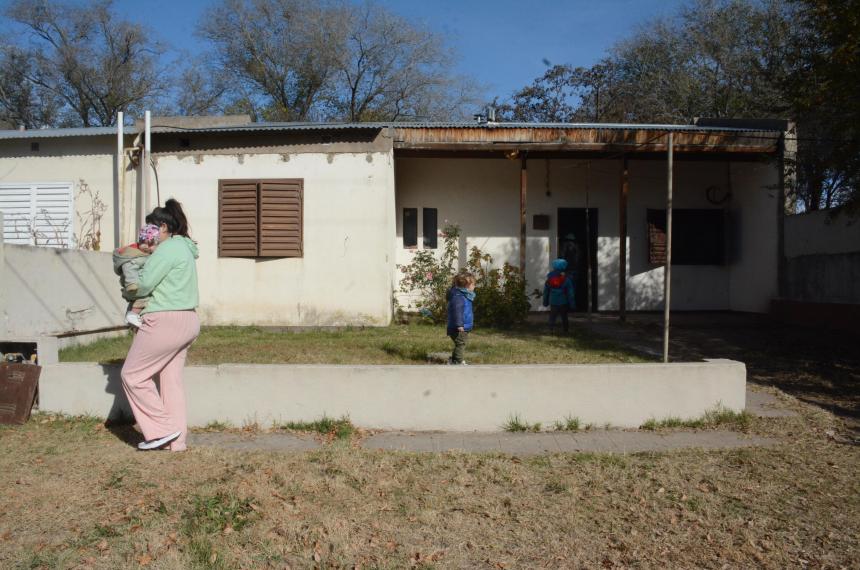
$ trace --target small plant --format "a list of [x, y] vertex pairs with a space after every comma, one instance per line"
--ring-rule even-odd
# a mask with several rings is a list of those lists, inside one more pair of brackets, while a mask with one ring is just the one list
[[531, 424], [521, 418], [519, 414], [512, 414], [501, 428], [508, 432], [540, 432], [543, 425], [539, 422]]
[[225, 528], [229, 527], [234, 531], [238, 531], [250, 524], [254, 509], [251, 500], [246, 498], [238, 498], [231, 494], [220, 491], [213, 495], [198, 495], [193, 498], [191, 507], [184, 515], [185, 523], [184, 532], [190, 536], [223, 532]]
[[209, 431], [224, 431], [229, 429], [233, 426], [230, 422], [213, 420], [206, 424], [203, 429]]
[[714, 408], [705, 412], [701, 417], [686, 420], [673, 416], [659, 420], [652, 418], [641, 424], [640, 429], [653, 431], [659, 429], [682, 428], [691, 428], [695, 429], [722, 426], [732, 426], [742, 430], [747, 429], [752, 417], [747, 411], [735, 412], [719, 404]]
[[78, 249], [100, 251], [101, 233], [101, 220], [107, 208], [98, 191], [93, 191], [85, 180], [81, 179], [78, 185], [78, 192], [75, 200], [80, 203], [84, 197], [88, 198], [90, 203], [90, 209], [85, 211], [79, 209], [76, 213], [78, 224], [78, 233], [75, 238]]
[[581, 423], [579, 418], [574, 416], [566, 416], [563, 421], [556, 421], [553, 425], [555, 431], [571, 431], [575, 432], [580, 430]]
[[293, 431], [314, 432], [329, 436], [338, 439], [347, 439], [354, 433], [355, 428], [348, 417], [344, 416], [339, 419], [334, 419], [324, 415], [320, 420], [309, 422], [288, 422], [279, 424], [275, 424], [275, 428]]
[[127, 468], [122, 468], [111, 475], [105, 485], [105, 489], [117, 489], [123, 487], [123, 481], [126, 476], [129, 472]]
[[560, 481], [556, 480], [552, 480], [547, 483], [544, 487], [544, 492], [551, 494], [561, 494], [567, 492], [569, 487]]

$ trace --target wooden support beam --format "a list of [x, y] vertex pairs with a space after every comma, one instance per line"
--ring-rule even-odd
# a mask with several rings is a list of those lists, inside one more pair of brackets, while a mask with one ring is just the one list
[[627, 259], [627, 209], [629, 189], [629, 167], [626, 155], [623, 160], [619, 201], [619, 283], [618, 287], [619, 303], [619, 318], [622, 322], [626, 320], [626, 289]]
[[668, 363], [669, 345], [670, 310], [671, 298], [671, 266], [672, 244], [672, 224], [673, 202], [673, 134], [670, 130], [668, 134], [667, 181], [666, 237], [666, 259], [664, 273], [664, 316], [663, 363]]
[[520, 190], [520, 248], [519, 254], [520, 260], [520, 269], [524, 274], [526, 267], [526, 212], [527, 190], [527, 159], [523, 157], [521, 163]]

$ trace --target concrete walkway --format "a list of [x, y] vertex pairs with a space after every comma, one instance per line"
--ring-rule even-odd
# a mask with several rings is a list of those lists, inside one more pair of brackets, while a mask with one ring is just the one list
[[[778, 444], [777, 440], [745, 435], [729, 431], [670, 432], [664, 433], [606, 430], [570, 433], [563, 432], [521, 433], [388, 432], [371, 435], [361, 442], [363, 448], [394, 451], [429, 452], [461, 451], [474, 453], [493, 452], [524, 456], [552, 453], [632, 453], [652, 451], [657, 452], [691, 448], [710, 449], [727, 449]], [[311, 436], [286, 433], [246, 434], [209, 432], [190, 434], [189, 444], [194, 446], [245, 451], [299, 452], [320, 448], [321, 444]]]
[[438, 452], [461, 450], [467, 452], [496, 452], [524, 456], [548, 453], [579, 453], [584, 452], [607, 453], [632, 453], [652, 451], [665, 451], [694, 448], [709, 449], [726, 449], [777, 444], [774, 440], [724, 431], [653, 433], [609, 430], [568, 433], [536, 433], [532, 434], [510, 433], [420, 433], [392, 432], [377, 434], [365, 439], [362, 444], [364, 448], [401, 451]]
[[[468, 452], [497, 452], [515, 455], [532, 455], [568, 452], [620, 453], [655, 452], [694, 448], [707, 449], [728, 449], [779, 444], [777, 440], [745, 435], [731, 431], [689, 431], [659, 432], [608, 430], [596, 430], [584, 432], [509, 433], [505, 432], [484, 433], [474, 432], [383, 432], [368, 436], [360, 444], [367, 449], [420, 452], [441, 452], [458, 450]], [[189, 444], [194, 446], [245, 451], [300, 452], [321, 448], [321, 444], [312, 434], [277, 433], [196, 432], [189, 435]], [[769, 393], [747, 390], [747, 410], [758, 417], [782, 417], [795, 416], [796, 412], [783, 408], [776, 397]]]

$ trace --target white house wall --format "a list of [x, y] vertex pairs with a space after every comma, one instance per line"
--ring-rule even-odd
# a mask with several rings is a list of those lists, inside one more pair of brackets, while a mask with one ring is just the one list
[[[72, 184], [75, 215], [72, 221], [74, 237], [79, 238], [91, 228], [93, 203], [91, 197], [82, 193], [82, 185], [86, 185], [95, 197], [104, 204], [104, 212], [99, 225], [101, 250], [110, 252], [114, 247], [115, 227], [114, 229], [115, 185], [116, 138], [109, 136], [91, 137], [68, 137], [45, 139], [0, 140], [0, 183], [39, 183], [52, 182]], [[132, 196], [135, 180], [134, 172], [130, 169], [126, 176], [126, 191]], [[31, 151], [32, 142], [39, 143], [39, 151]]]
[[[766, 311], [769, 301], [776, 293], [776, 207], [772, 187], [777, 176], [773, 163], [732, 163], [733, 200], [724, 206], [715, 206], [706, 199], [705, 190], [709, 185], [727, 186], [726, 163], [717, 161], [698, 162], [678, 161], [674, 171], [674, 207], [679, 208], [724, 208], [729, 210], [730, 262], [722, 266], [673, 266], [673, 310], [723, 310]], [[423, 248], [421, 207], [438, 208], [439, 229], [448, 221], [462, 226], [461, 263], [465, 262], [465, 252], [474, 245], [491, 254], [498, 266], [505, 262], [519, 265], [519, 198], [520, 162], [502, 159], [397, 158], [396, 171], [396, 263], [409, 264], [415, 252], [402, 246], [402, 210], [407, 207], [418, 208], [418, 249]], [[528, 160], [527, 239], [527, 278], [529, 291], [542, 285], [550, 260], [557, 256], [557, 208], [596, 208], [598, 212], [597, 275], [598, 279], [597, 308], [602, 311], [618, 309], [618, 213], [621, 160], [579, 160], [551, 159], [548, 170], [545, 158]], [[648, 264], [646, 209], [665, 209], [666, 163], [659, 160], [631, 160], [628, 208], [628, 270], [627, 307], [631, 310], [661, 310], [663, 291], [663, 268]], [[549, 214], [549, 230], [533, 230], [534, 214]], [[401, 303], [409, 304], [409, 296], [400, 295]], [[744, 252], [732, 257], [730, 252]]]
[[[198, 262], [201, 316], [205, 324], [307, 325], [384, 325], [391, 321], [391, 274], [393, 266], [393, 249], [389, 236], [393, 235], [393, 168], [391, 152], [352, 154], [271, 154], [178, 156], [174, 155], [155, 155], [162, 202], [171, 196], [181, 202], [188, 216], [193, 238], [199, 242], [200, 254]], [[255, 259], [239, 258], [218, 258], [218, 179], [257, 179], [261, 178], [300, 178], [304, 180], [304, 256], [300, 258]]]

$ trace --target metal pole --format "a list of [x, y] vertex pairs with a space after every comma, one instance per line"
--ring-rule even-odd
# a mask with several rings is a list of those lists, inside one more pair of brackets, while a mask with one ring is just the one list
[[123, 239], [124, 227], [123, 220], [124, 222], [125, 200], [123, 183], [124, 155], [124, 146], [123, 129], [124, 115], [121, 111], [117, 113], [116, 170], [114, 200], [113, 208], [114, 220], [114, 248], [118, 248], [122, 244], [126, 242]]
[[667, 168], [667, 198], [666, 221], [666, 260], [664, 272], [664, 324], [663, 347], [663, 362], [667, 364], [669, 353], [670, 311], [671, 297], [671, 264], [672, 242], [672, 217], [673, 185], [673, 133], [669, 131], [667, 149], [668, 153]]
[[144, 194], [142, 202], [142, 207], [141, 218], [138, 222], [142, 225], [146, 216], [150, 210], [150, 166], [151, 140], [151, 114], [149, 110], [145, 111], [144, 154], [141, 161], [141, 166], [144, 179]]
[[619, 320], [623, 322], [626, 320], [626, 284], [627, 262], [627, 211], [629, 187], [629, 175], [628, 160], [626, 156], [623, 159], [621, 185], [619, 200], [619, 287], [618, 291], [619, 299]]
[[591, 254], [590, 215], [589, 211], [590, 187], [590, 167], [591, 161], [587, 162], [586, 175], [585, 218], [586, 226], [586, 241], [587, 271], [586, 291], [587, 295], [587, 321], [590, 325], [592, 321], [592, 294], [591, 290], [592, 282], [592, 261]]

